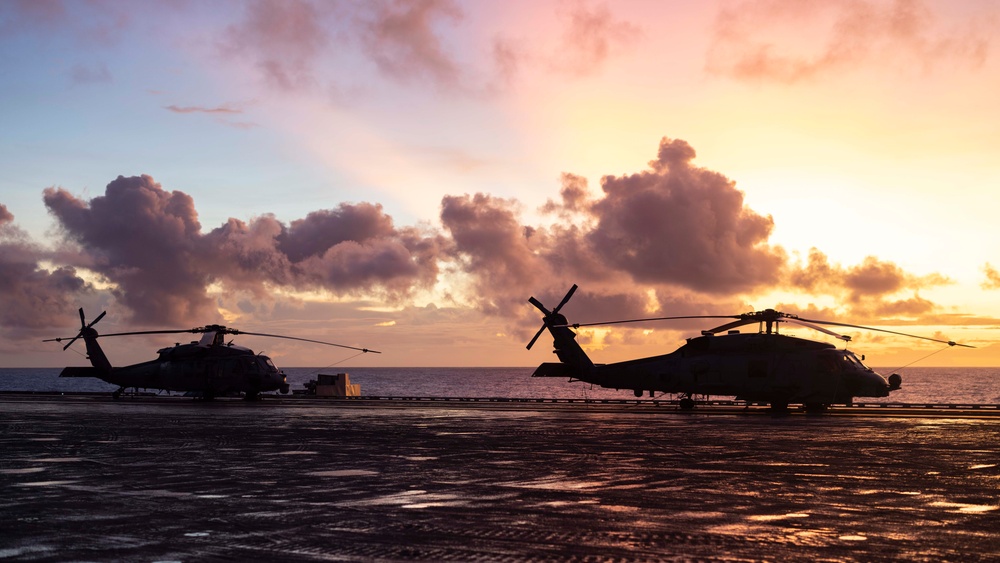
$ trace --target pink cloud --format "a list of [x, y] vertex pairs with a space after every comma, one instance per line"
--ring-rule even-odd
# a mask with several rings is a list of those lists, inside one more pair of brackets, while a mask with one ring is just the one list
[[903, 63], [905, 67], [927, 69], [939, 63], [960, 63], [976, 69], [983, 64], [989, 49], [989, 33], [977, 28], [977, 21], [966, 21], [961, 28], [949, 29], [926, 3], [918, 0], [883, 2], [867, 0], [746, 0], [721, 9], [716, 18], [707, 66], [710, 71], [742, 80], [765, 80], [791, 83], [864, 64], [890, 64]]

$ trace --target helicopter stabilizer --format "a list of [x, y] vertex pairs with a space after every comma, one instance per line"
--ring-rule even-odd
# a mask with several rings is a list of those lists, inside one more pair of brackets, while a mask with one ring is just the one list
[[58, 377], [98, 378], [100, 378], [101, 373], [97, 368], [90, 366], [82, 367], [84, 366], [71, 366], [63, 369]]

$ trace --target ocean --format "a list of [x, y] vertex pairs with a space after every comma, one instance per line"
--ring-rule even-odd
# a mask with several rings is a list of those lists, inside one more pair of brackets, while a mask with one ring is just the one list
[[[630, 390], [605, 389], [583, 383], [554, 378], [531, 378], [533, 367], [443, 368], [439, 367], [383, 368], [312, 368], [284, 368], [292, 389], [303, 389], [305, 382], [315, 379], [318, 373], [349, 373], [351, 383], [359, 384], [363, 396], [417, 397], [536, 398], [580, 399], [636, 399]], [[1000, 368], [966, 368], [913, 367], [898, 371], [903, 378], [903, 387], [885, 399], [872, 399], [868, 402], [959, 404], [1000, 404]], [[86, 378], [59, 378], [60, 368], [0, 368], [0, 391], [67, 392], [113, 392], [116, 387], [99, 380]], [[714, 399], [729, 399], [733, 397], [718, 396]], [[875, 367], [878, 373], [889, 374]]]

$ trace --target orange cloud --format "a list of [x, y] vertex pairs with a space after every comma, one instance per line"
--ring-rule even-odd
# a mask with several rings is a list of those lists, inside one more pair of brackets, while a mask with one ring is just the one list
[[980, 284], [983, 289], [990, 290], [1000, 289], [1000, 273], [987, 262], [982, 269], [986, 277], [985, 281]]
[[[894, 263], [869, 256], [858, 265], [847, 267], [830, 264], [826, 255], [813, 247], [804, 266], [800, 264], [789, 269], [789, 279], [791, 286], [815, 294], [833, 295], [843, 299], [852, 309], [852, 314], [869, 318], [925, 315], [931, 313], [935, 307], [933, 303], [914, 294], [919, 290], [953, 283], [950, 279], [937, 273], [921, 276], [910, 274]], [[893, 297], [903, 292], [915, 292], [912, 297], [897, 299]]]

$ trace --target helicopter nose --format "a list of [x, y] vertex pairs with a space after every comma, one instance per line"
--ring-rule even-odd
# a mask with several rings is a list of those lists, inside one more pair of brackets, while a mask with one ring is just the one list
[[866, 374], [864, 381], [864, 384], [868, 389], [873, 397], [886, 397], [893, 388], [885, 378], [879, 374], [873, 371]]

